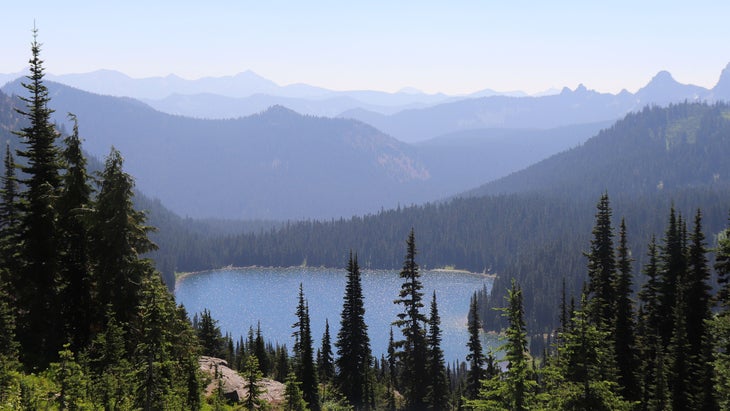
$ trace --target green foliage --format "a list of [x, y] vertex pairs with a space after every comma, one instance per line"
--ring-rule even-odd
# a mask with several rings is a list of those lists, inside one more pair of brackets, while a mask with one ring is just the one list
[[223, 358], [223, 344], [224, 340], [220, 329], [217, 324], [217, 320], [213, 319], [209, 310], [205, 309], [200, 314], [199, 320], [196, 325], [196, 329], [197, 337], [202, 349], [202, 355]]
[[444, 410], [448, 408], [449, 402], [449, 389], [444, 361], [444, 354], [441, 348], [441, 338], [440, 319], [435, 291], [434, 291], [430, 308], [427, 339], [428, 347], [428, 376], [427, 381], [428, 385], [426, 394], [425, 401], [429, 409], [438, 410]]
[[21, 358], [27, 369], [44, 369], [57, 355], [62, 343], [63, 332], [59, 327], [63, 324], [60, 320], [58, 306], [58, 266], [59, 248], [58, 213], [55, 203], [61, 185], [60, 170], [60, 154], [56, 142], [57, 134], [50, 120], [52, 110], [47, 106], [50, 99], [47, 89], [43, 83], [44, 70], [40, 54], [40, 45], [37, 40], [37, 30], [34, 30], [28, 82], [22, 84], [31, 97], [21, 97], [27, 108], [19, 111], [30, 123], [17, 133], [25, 145], [25, 149], [18, 152], [18, 156], [25, 159], [25, 165], [20, 168], [26, 177], [22, 182], [27, 189], [21, 193], [22, 202], [19, 228], [22, 238], [17, 254], [18, 271], [12, 273], [14, 280], [12, 284], [19, 303], [17, 336], [21, 344]]
[[316, 367], [314, 363], [312, 342], [308, 304], [304, 296], [303, 287], [300, 283], [299, 294], [299, 301], [296, 312], [297, 322], [291, 327], [295, 329], [293, 334], [295, 338], [294, 352], [295, 360], [295, 372], [298, 381], [302, 383], [303, 398], [308, 403], [311, 410], [316, 411], [320, 409], [320, 404], [318, 388], [318, 381]]
[[257, 408], [262, 404], [261, 395], [264, 391], [260, 388], [261, 380], [263, 379], [263, 375], [260, 370], [258, 360], [256, 356], [249, 356], [244, 367], [243, 376], [246, 382], [245, 387], [247, 391], [243, 402], [246, 409], [253, 410]]
[[365, 319], [364, 299], [362, 292], [361, 277], [357, 257], [351, 253], [347, 267], [347, 278], [339, 331], [336, 343], [338, 357], [335, 361], [337, 372], [335, 378], [336, 385], [338, 389], [355, 409], [370, 409], [374, 404], [372, 403], [373, 393], [371, 369], [372, 363], [372, 357], [369, 337], [367, 333], [368, 328]]
[[472, 296], [468, 316], [468, 325], [469, 339], [467, 345], [469, 352], [466, 359], [469, 364], [469, 368], [467, 376], [466, 386], [466, 390], [465, 394], [467, 399], [476, 399], [478, 394], [481, 382], [486, 377], [484, 367], [486, 361], [481, 343], [480, 333], [481, 327], [480, 321], [477, 310], [477, 301], [476, 296]]
[[424, 400], [427, 386], [426, 375], [427, 354], [426, 333], [423, 325], [427, 322], [427, 318], [421, 311], [423, 304], [422, 284], [420, 278], [419, 266], [415, 259], [416, 255], [415, 236], [412, 228], [406, 242], [407, 250], [400, 276], [404, 280], [398, 298], [393, 303], [403, 305], [403, 311], [397, 314], [397, 320], [393, 322], [393, 326], [400, 327], [404, 340], [396, 341], [395, 345], [399, 350], [399, 355], [403, 371], [398, 385], [406, 400], [407, 409], [420, 410], [425, 407]]
[[302, 390], [298, 387], [302, 384], [297, 381], [294, 373], [289, 373], [286, 379], [285, 397], [286, 401], [284, 407], [284, 411], [303, 411], [307, 410], [307, 405], [302, 396]]

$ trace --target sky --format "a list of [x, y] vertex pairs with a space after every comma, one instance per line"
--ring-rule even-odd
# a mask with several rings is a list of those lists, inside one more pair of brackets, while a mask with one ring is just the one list
[[36, 25], [48, 74], [84, 73], [100, 69], [116, 70], [136, 78], [175, 74], [187, 79], [234, 74], [250, 70], [281, 85], [304, 83], [336, 90], [377, 90], [394, 92], [409, 86], [428, 93], [465, 94], [488, 88], [502, 92], [518, 90], [533, 93], [582, 85], [598, 91], [616, 93], [623, 89], [635, 92], [661, 70], [668, 70], [677, 81], [712, 88], [730, 59], [730, 2], [714, 0], [672, 1], [527, 1], [523, 0], [441, 1], [285, 1], [211, 0], [207, 1], [119, 0], [52, 0], [20, 1], [1, 0], [0, 9], [0, 73], [16, 73], [25, 67], [30, 54], [31, 30]]

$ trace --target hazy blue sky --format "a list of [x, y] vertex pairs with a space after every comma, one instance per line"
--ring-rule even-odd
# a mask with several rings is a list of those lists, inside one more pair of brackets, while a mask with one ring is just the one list
[[34, 19], [39, 29], [47, 71], [56, 74], [91, 71], [103, 68], [122, 71], [133, 77], [161, 76], [174, 73], [186, 78], [229, 75], [249, 69], [282, 85], [300, 82], [335, 89], [371, 89], [392, 91], [411, 86], [428, 92], [465, 93], [482, 89], [538, 91], [583, 83], [594, 90], [618, 92], [622, 87], [634, 92], [660, 70], [669, 70], [679, 82], [712, 87], [730, 60], [730, 2], [717, 0], [669, 1], [523, 1], [519, 0], [451, 1], [250, 1], [238, 0], [184, 1], [133, 0], [117, 1], [50, 0], [46, 1], [2, 1], [0, 8], [0, 73], [15, 72], [26, 66]]

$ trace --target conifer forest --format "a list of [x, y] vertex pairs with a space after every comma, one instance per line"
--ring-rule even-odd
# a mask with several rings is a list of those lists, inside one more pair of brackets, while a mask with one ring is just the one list
[[[113, 147], [102, 162], [86, 158], [82, 132], [85, 118], [69, 113], [70, 131], [52, 122], [52, 96], [47, 87], [40, 43], [34, 30], [29, 74], [23, 81], [24, 95], [17, 96], [16, 116], [12, 131], [18, 146], [4, 146], [4, 172], [0, 183], [0, 410], [540, 410], [729, 411], [730, 405], [730, 189], [719, 183], [711, 189], [679, 181], [676, 190], [649, 196], [639, 181], [613, 198], [611, 192], [626, 184], [621, 163], [606, 185], [574, 196], [575, 181], [553, 187], [541, 182], [548, 192], [486, 194], [394, 209], [352, 219], [288, 222], [244, 233], [215, 236], [184, 226], [185, 220], [168, 216], [136, 191], [134, 178], [125, 171], [123, 153]], [[231, 336], [208, 311], [189, 313], [173, 297], [174, 272], [205, 270], [229, 264], [283, 266], [300, 264], [303, 256], [312, 264], [346, 267], [346, 283], [340, 312], [330, 315], [339, 320], [339, 331], [313, 336], [306, 287], [288, 291], [297, 296], [290, 345], [268, 341], [260, 325], [252, 324], [247, 336]], [[424, 293], [421, 277], [422, 268], [442, 266], [454, 261], [466, 269], [496, 273], [493, 291], [479, 290], [463, 306], [469, 308], [463, 342], [470, 354], [456, 362], [445, 362], [438, 292]], [[650, 107], [628, 115], [603, 133], [634, 137], [631, 130], [654, 130], [680, 118], [697, 120], [697, 135], [722, 136], [723, 147], [706, 151], [705, 158], [726, 156], [730, 129], [727, 104], [684, 103], [664, 108]], [[362, 268], [398, 268], [402, 288], [393, 291], [398, 314], [392, 319], [387, 354], [373, 355], [366, 319], [361, 274]], [[219, 358], [244, 381], [240, 398], [224, 394], [224, 370], [204, 373], [200, 364], [207, 357]], [[697, 169], [704, 165], [685, 151], [666, 161]], [[499, 334], [500, 347], [485, 347], [483, 333]], [[273, 383], [283, 388], [275, 399], [267, 391]], [[566, 151], [565, 159], [577, 157], [577, 151]], [[589, 180], [611, 173], [596, 172]]]

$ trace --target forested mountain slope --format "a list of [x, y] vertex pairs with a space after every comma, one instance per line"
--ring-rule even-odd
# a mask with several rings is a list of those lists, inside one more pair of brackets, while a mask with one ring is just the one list
[[[282, 107], [274, 107], [258, 115], [232, 120], [199, 120], [160, 113], [135, 100], [95, 95], [55, 83], [48, 84], [57, 121], [65, 121], [65, 112], [72, 112], [84, 119], [81, 130], [87, 152], [100, 158], [113, 145], [125, 154], [126, 164], [141, 191], [151, 193], [178, 214], [196, 217], [236, 218], [241, 219], [322, 217], [336, 215], [351, 215], [396, 205], [400, 202], [418, 202], [430, 199], [424, 192], [422, 182], [429, 177], [428, 170], [418, 161], [411, 148], [358, 121], [303, 116]], [[11, 83], [5, 90], [15, 90], [17, 83]], [[342, 192], [352, 193], [343, 197]]]
[[566, 195], [585, 195], [596, 197], [603, 190], [616, 193], [643, 194], [682, 187], [709, 186], [730, 182], [730, 164], [727, 160], [730, 153], [730, 106], [718, 103], [713, 105], [701, 104], [684, 104], [672, 105], [666, 108], [648, 107], [637, 113], [630, 114], [610, 128], [604, 130], [581, 146], [556, 155], [526, 169], [468, 192], [468, 196], [476, 196], [522, 192], [562, 193]]

